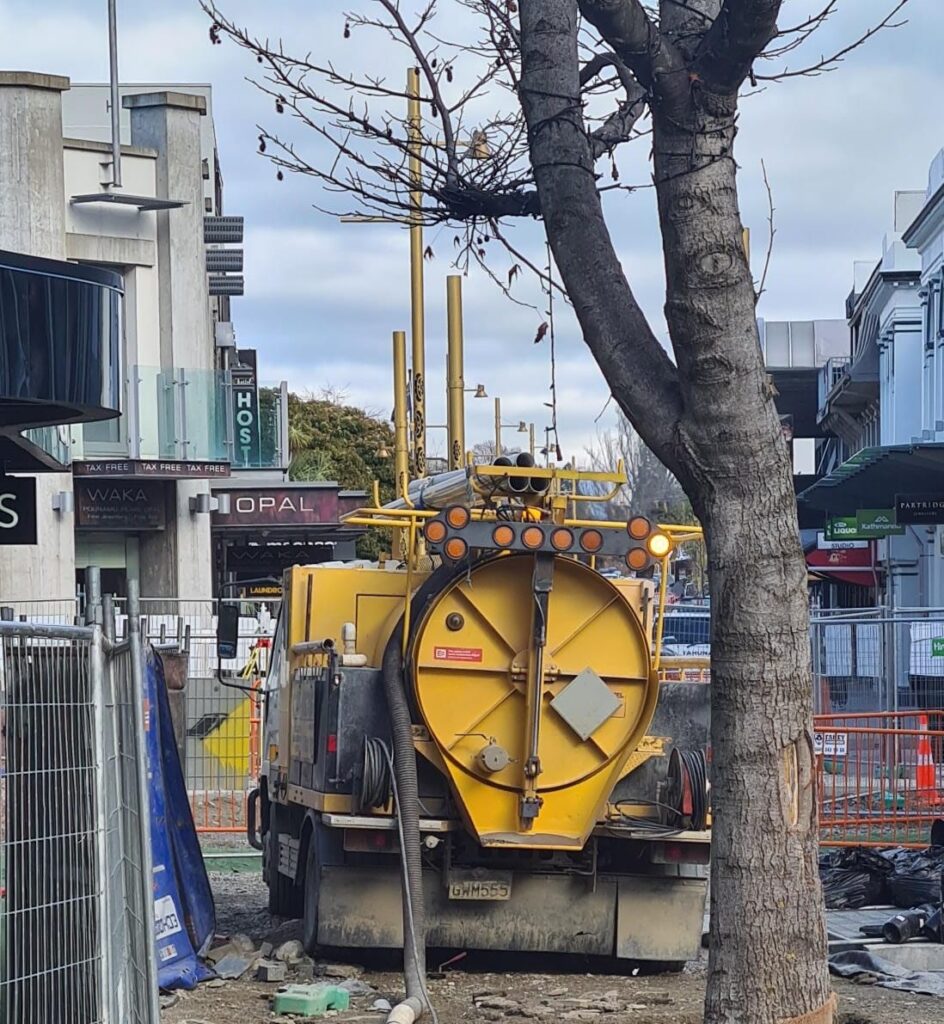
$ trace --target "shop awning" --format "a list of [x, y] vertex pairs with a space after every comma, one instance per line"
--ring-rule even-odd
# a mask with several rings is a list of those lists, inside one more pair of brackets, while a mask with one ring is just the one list
[[818, 509], [833, 515], [854, 514], [860, 508], [894, 508], [896, 494], [925, 493], [944, 487], [944, 442], [864, 448], [828, 475], [799, 494], [798, 502], [807, 508]]
[[806, 558], [809, 576], [818, 579], [864, 586], [875, 585], [875, 567], [873, 563], [873, 547], [870, 543], [865, 549], [837, 549], [821, 550], [814, 546], [806, 551]]

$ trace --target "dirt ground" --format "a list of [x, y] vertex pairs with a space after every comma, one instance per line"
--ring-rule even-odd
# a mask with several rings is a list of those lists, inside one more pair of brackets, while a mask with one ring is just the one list
[[[570, 958], [564, 961], [518, 957], [511, 959], [475, 954], [446, 969], [445, 976], [430, 981], [430, 994], [440, 1024], [467, 1024], [486, 1020], [514, 1024], [521, 1020], [594, 1021], [600, 1024], [700, 1024], [705, 980], [705, 959], [690, 963], [682, 974], [632, 977], [587, 973], [587, 964]], [[173, 1005], [162, 1011], [162, 1024], [296, 1024], [304, 1018], [278, 1017], [270, 1009], [278, 984], [255, 981], [252, 968], [239, 980], [205, 983], [192, 992], [178, 994]], [[213, 873], [211, 879], [216, 897], [218, 935], [246, 934], [258, 946], [266, 940], [276, 945], [299, 936], [298, 922], [279, 922], [268, 915], [265, 888], [259, 877], [248, 873]], [[835, 981], [840, 1003], [839, 1024], [944, 1024], [944, 1000]], [[395, 1003], [401, 991], [401, 981], [393, 959], [373, 959], [363, 964], [331, 965], [332, 983], [355, 978], [371, 991], [352, 998], [350, 1011], [327, 1018], [342, 1024], [382, 1024], [384, 1013], [370, 1008], [377, 998]], [[304, 962], [290, 967], [288, 981], [311, 980], [312, 964]], [[438, 966], [433, 956], [428, 964], [432, 971]], [[316, 975], [324, 968], [315, 964]]]

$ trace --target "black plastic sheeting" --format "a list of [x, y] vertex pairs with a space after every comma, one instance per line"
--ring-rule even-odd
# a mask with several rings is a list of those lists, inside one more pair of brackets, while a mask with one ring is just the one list
[[910, 971], [903, 967], [885, 960], [881, 957], [867, 951], [848, 951], [835, 954], [829, 958], [829, 968], [831, 973], [845, 978], [866, 980], [885, 988], [944, 998], [944, 972], [939, 971], [925, 972]]
[[942, 896], [942, 876], [944, 872], [944, 844], [919, 851], [898, 848], [881, 851], [859, 847], [839, 849], [820, 856], [820, 873], [827, 909], [858, 909], [866, 906], [889, 905], [905, 909], [927, 904], [940, 903]]

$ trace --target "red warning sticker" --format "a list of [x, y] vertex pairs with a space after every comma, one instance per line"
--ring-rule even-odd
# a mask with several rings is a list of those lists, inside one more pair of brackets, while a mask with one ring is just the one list
[[471, 663], [481, 663], [483, 659], [483, 650], [479, 648], [441, 647], [434, 647], [433, 655], [435, 660], [460, 662]]

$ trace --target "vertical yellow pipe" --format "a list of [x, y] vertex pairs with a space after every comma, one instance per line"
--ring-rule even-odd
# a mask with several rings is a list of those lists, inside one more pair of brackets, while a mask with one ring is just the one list
[[656, 631], [654, 661], [653, 667], [657, 673], [661, 663], [661, 650], [664, 632], [664, 616], [666, 601], [668, 580], [669, 556], [665, 556], [660, 562], [660, 586], [658, 602], [658, 617]]
[[425, 313], [422, 208], [423, 204], [421, 159], [422, 139], [420, 89], [420, 71], [415, 67], [407, 70], [409, 163], [411, 220], [410, 234], [411, 303], [412, 383], [413, 411], [413, 445], [414, 467], [417, 478], [425, 477], [427, 463], [425, 373]]
[[406, 498], [408, 494], [409, 476], [409, 453], [407, 403], [406, 336], [404, 331], [394, 331], [393, 336], [394, 411], [395, 445], [395, 467], [396, 489], [399, 497]]
[[501, 426], [501, 403], [499, 397], [495, 397], [494, 401], [495, 417], [495, 422], [494, 426], [495, 434], [495, 457], [502, 455]]
[[448, 469], [453, 470], [462, 468], [465, 449], [464, 372], [464, 350], [462, 296], [462, 279], [460, 275], [448, 275], [447, 280], [447, 419], [448, 445]]

